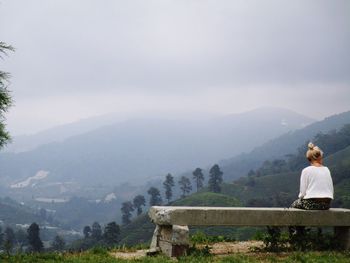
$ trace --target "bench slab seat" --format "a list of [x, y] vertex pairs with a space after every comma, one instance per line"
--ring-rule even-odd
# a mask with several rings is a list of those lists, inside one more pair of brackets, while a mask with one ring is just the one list
[[160, 250], [164, 253], [171, 257], [185, 254], [189, 244], [189, 237], [188, 226], [314, 226], [318, 227], [325, 226], [329, 226], [334, 227], [337, 236], [344, 249], [350, 249], [350, 209], [334, 208], [327, 210], [305, 210], [290, 208], [276, 208], [232, 207], [185, 207], [163, 206], [152, 206], [149, 211], [149, 216], [154, 224], [156, 224], [156, 228], [152, 239], [151, 248]]

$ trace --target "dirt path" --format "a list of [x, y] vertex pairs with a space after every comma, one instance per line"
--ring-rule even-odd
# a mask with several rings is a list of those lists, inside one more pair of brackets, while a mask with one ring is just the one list
[[[210, 253], [214, 255], [225, 255], [233, 253], [249, 253], [256, 247], [262, 247], [263, 243], [260, 241], [244, 241], [240, 242], [224, 242], [216, 243], [208, 245], [210, 248]], [[145, 257], [146, 255], [147, 250], [137, 250], [139, 251], [131, 252], [113, 252], [112, 255], [117, 258], [126, 259], [135, 259]], [[196, 247], [200, 248], [204, 248], [206, 246], [204, 245], [199, 245]]]
[[240, 242], [224, 242], [216, 243], [209, 245], [210, 249], [210, 253], [214, 255], [221, 255], [235, 253], [247, 253], [252, 252], [252, 249], [256, 248], [260, 248], [264, 245], [262, 241], [242, 241]]
[[136, 259], [141, 258], [146, 256], [146, 251], [148, 250], [138, 250], [134, 252], [113, 252], [110, 254], [117, 258], [124, 259]]

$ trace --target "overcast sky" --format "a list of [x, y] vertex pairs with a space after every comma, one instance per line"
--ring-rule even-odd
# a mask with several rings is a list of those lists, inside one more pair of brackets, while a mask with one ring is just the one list
[[16, 51], [0, 62], [1, 69], [12, 73], [11, 87], [15, 103], [8, 116], [8, 127], [13, 134], [29, 133], [56, 125], [111, 112], [126, 113], [156, 111], [191, 111], [217, 113], [236, 113], [264, 106], [285, 107], [315, 118], [322, 118], [332, 114], [350, 110], [350, 1], [294, 0], [258, 1], [190, 0], [134, 0], [121, 1], [111, 0], [0, 0], [0, 40], [14, 46]]

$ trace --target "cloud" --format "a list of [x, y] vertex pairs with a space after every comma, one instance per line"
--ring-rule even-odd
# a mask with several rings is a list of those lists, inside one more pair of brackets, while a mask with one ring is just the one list
[[[56, 106], [62, 97], [73, 97], [85, 101], [94, 96], [112, 96], [118, 102], [120, 97], [129, 98], [136, 95], [153, 104], [153, 98], [162, 97], [166, 102], [164, 106], [181, 103], [183, 97], [189, 97], [193, 100], [206, 94], [219, 98], [223, 94], [233, 94], [244, 99], [241, 110], [251, 104], [250, 87], [254, 86], [263, 94], [278, 93], [273, 86], [286, 95], [292, 87], [302, 97], [314, 92], [328, 94], [330, 89], [343, 89], [350, 86], [350, 28], [348, 20], [349, 1], [341, 1], [260, 1], [168, 0], [148, 1], [138, 0], [122, 1], [106, 0], [102, 2], [94, 0], [28, 1], [10, 0], [0, 4], [0, 28], [3, 40], [14, 45], [18, 50], [4, 61], [4, 68], [12, 73], [12, 90], [18, 103], [39, 103], [43, 100], [51, 101]], [[326, 105], [328, 113], [332, 111], [331, 105]], [[263, 103], [256, 98], [256, 105]]]

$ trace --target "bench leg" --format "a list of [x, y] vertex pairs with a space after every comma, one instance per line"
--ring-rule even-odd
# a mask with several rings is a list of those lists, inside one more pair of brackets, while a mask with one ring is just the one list
[[339, 242], [342, 249], [346, 250], [350, 250], [350, 227], [344, 226], [340, 227], [334, 227], [334, 231], [335, 237]]
[[169, 225], [163, 226], [157, 225], [152, 239], [151, 245], [151, 249], [159, 249], [161, 252], [170, 257], [177, 257], [181, 256], [186, 255], [187, 251], [189, 247], [189, 230], [187, 226], [172, 225], [174, 226]]

